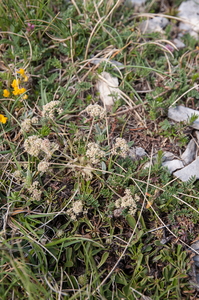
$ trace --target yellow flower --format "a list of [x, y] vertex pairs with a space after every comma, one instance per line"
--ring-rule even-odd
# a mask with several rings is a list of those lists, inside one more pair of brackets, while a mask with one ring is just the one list
[[20, 77], [23, 77], [23, 81], [26, 82], [28, 81], [28, 78], [26, 74], [25, 76], [25, 70], [21, 68], [19, 71], [16, 72], [18, 73], [22, 76]]
[[3, 96], [7, 98], [8, 96], [9, 98], [10, 92], [6, 89], [4, 89], [3, 94]]
[[12, 84], [10, 85], [14, 88], [17, 87], [17, 89], [20, 83], [19, 79], [15, 80], [17, 79], [14, 79]]
[[26, 93], [23, 97], [23, 98], [25, 101], [28, 97]]
[[19, 88], [19, 93], [22, 94], [26, 92], [26, 89], [25, 88], [21, 88], [20, 90]]
[[20, 90], [17, 86], [15, 87], [14, 88], [13, 94], [16, 95], [14, 96], [20, 95]]
[[7, 117], [4, 117], [1, 113], [0, 115], [0, 122], [4, 124], [6, 123], [7, 119]]
[[28, 80], [28, 78], [25, 74], [23, 77], [24, 82], [27, 82]]
[[24, 76], [25, 72], [25, 70], [21, 68], [19, 72], [18, 70], [17, 73], [18, 73], [22, 76]]

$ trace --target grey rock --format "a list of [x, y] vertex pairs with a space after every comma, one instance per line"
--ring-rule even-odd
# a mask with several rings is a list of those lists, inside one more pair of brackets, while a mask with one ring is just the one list
[[135, 151], [137, 156], [142, 157], [147, 155], [146, 151], [141, 147], [135, 147]]
[[168, 151], [166, 151], [163, 153], [162, 162], [169, 161], [173, 160], [175, 157], [176, 156], [172, 153]]
[[168, 19], [161, 17], [154, 17], [153, 19], [147, 20], [142, 22], [139, 27], [142, 32], [152, 33], [153, 32], [163, 32], [163, 30], [167, 25], [169, 21], [168, 20]]
[[178, 169], [180, 169], [184, 167], [183, 163], [182, 162], [182, 161], [175, 159], [174, 160], [168, 161], [163, 162], [162, 165], [163, 167], [167, 167], [170, 172], [171, 173], [172, 173]]
[[130, 5], [134, 7], [135, 6], [141, 6], [145, 4], [146, 0], [128, 0], [126, 1], [127, 5]]
[[182, 155], [181, 154], [181, 158], [185, 166], [189, 164], [194, 160], [196, 159], [196, 149], [197, 149], [195, 141], [192, 139], [189, 143], [186, 149]]
[[193, 258], [194, 262], [197, 267], [199, 267], [199, 255], [195, 255]]
[[136, 160], [143, 157], [144, 156], [148, 155], [147, 154], [143, 148], [141, 147], [133, 147], [133, 148], [129, 150], [129, 156], [130, 156], [132, 160]]
[[[190, 117], [194, 114], [199, 116], [199, 111], [194, 110], [183, 106], [176, 106], [175, 108], [171, 107], [168, 111], [168, 117], [173, 120], [178, 122], [183, 121], [187, 122]], [[196, 129], [199, 129], [199, 119], [196, 120], [189, 126]]]
[[122, 63], [112, 60], [106, 59], [108, 58], [92, 58], [92, 55], [91, 58], [89, 61], [89, 63], [96, 65], [102, 62], [106, 62], [109, 65], [113, 66], [117, 66], [117, 67], [113, 69], [115, 70], [119, 69], [121, 70], [125, 68], [125, 67]]
[[[193, 281], [195, 283], [199, 283], [199, 274], [198, 270], [199, 264], [199, 241], [195, 242], [194, 244], [190, 245], [192, 249], [191, 250], [193, 254], [194, 252], [195, 256], [193, 256], [193, 259], [194, 263], [192, 267], [192, 272], [191, 281]], [[198, 285], [197, 288], [199, 287]]]
[[197, 251], [199, 252], [199, 241], [197, 241], [197, 242], [191, 245], [191, 249], [192, 248]]
[[179, 178], [180, 179], [184, 182], [188, 181], [189, 180], [191, 176], [195, 176], [196, 180], [199, 179], [199, 157], [197, 157], [197, 159], [192, 162], [192, 163], [185, 167], [180, 170], [179, 170], [172, 174], [174, 175], [174, 176]]
[[185, 47], [185, 44], [179, 39], [175, 38], [173, 41], [173, 42], [178, 49], [181, 49]]
[[195, 133], [197, 141], [198, 144], [199, 142], [199, 131], [196, 130]]
[[180, 29], [184, 30], [185, 32], [189, 32], [193, 37], [198, 38], [198, 36], [197, 32], [199, 32], [199, 0], [189, 0], [191, 1], [182, 2], [178, 9], [178, 17], [179, 17], [185, 20], [185, 22], [181, 22], [180, 27]]

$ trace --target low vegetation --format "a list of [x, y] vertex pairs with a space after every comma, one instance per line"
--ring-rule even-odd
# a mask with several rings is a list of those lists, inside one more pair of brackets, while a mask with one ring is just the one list
[[[198, 183], [193, 177], [186, 184], [173, 177], [161, 164], [164, 151], [172, 151], [177, 155], [186, 148], [191, 132], [188, 127], [195, 117], [188, 123], [171, 124], [167, 117], [168, 108], [175, 103], [197, 108], [199, 93], [194, 84], [198, 83], [198, 50], [197, 41], [189, 35], [184, 36], [185, 49], [177, 50], [171, 47], [171, 41], [178, 24], [174, 17], [180, 2], [175, 1], [165, 12], [170, 21], [164, 33], [140, 33], [139, 24], [147, 18], [131, 9], [121, 1], [68, 1], [57, 0], [47, 1], [3, 0], [0, 9], [0, 54], [0, 164], [1, 242], [0, 299], [108, 299], [193, 299], [197, 292], [191, 282], [192, 261], [189, 245], [197, 238], [199, 216], [198, 211], [199, 202]], [[119, 92], [112, 94], [114, 105], [104, 105], [99, 90], [99, 83], [105, 71], [119, 82]], [[160, 12], [160, 1], [149, 1], [145, 11], [151, 15]], [[130, 154], [135, 145], [144, 148], [148, 155], [141, 158]], [[97, 65], [92, 62], [94, 58], [101, 59]], [[114, 60], [122, 65], [117, 65]]]

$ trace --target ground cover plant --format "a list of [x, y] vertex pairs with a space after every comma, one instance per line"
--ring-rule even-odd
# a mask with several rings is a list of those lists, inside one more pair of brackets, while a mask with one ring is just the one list
[[[163, 153], [172, 149], [176, 154], [185, 149], [192, 133], [189, 126], [195, 119], [194, 115], [188, 123], [171, 124], [167, 117], [168, 108], [175, 102], [197, 109], [199, 90], [193, 88], [198, 82], [198, 42], [188, 35], [184, 39], [186, 47], [178, 51], [171, 47], [170, 39], [174, 36], [177, 26], [175, 15], [180, 1], [170, 1], [163, 12], [171, 21], [163, 33], [142, 33], [139, 28], [140, 22], [146, 19], [121, 1], [64, 1], [60, 0], [44, 1], [20, 1], [4, 0], [0, 7], [0, 54], [0, 194], [1, 214], [0, 299], [194, 299], [197, 295], [197, 290], [193, 284], [193, 274], [190, 245], [198, 236], [199, 205], [198, 182], [191, 178], [186, 184], [175, 178], [161, 165]], [[103, 76], [107, 73], [119, 81], [119, 90], [112, 90], [109, 100], [114, 99], [114, 103], [104, 104], [99, 85], [108, 80]], [[148, 1], [145, 12], [151, 15], [160, 12], [161, 1]], [[148, 155], [142, 158], [129, 156], [133, 146], [143, 147]], [[99, 59], [96, 65], [92, 59]], [[156, 153], [156, 159], [151, 159]]]

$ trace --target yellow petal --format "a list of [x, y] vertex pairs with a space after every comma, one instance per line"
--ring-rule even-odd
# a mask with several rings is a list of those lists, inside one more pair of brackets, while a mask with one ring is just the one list
[[6, 123], [7, 119], [7, 117], [4, 117], [1, 113], [0, 115], [0, 122], [4, 124]]
[[19, 79], [15, 80], [17, 79], [14, 79], [12, 84], [11, 85], [13, 88], [18, 87], [20, 83]]
[[22, 76], [24, 76], [25, 70], [21, 68], [19, 72], [18, 70], [17, 73], [18, 73]]
[[4, 89], [3, 94], [3, 96], [7, 98], [8, 96], [9, 98], [10, 92], [6, 89]]
[[22, 77], [24, 78], [24, 82], [27, 82], [28, 81], [28, 77], [25, 75]]

